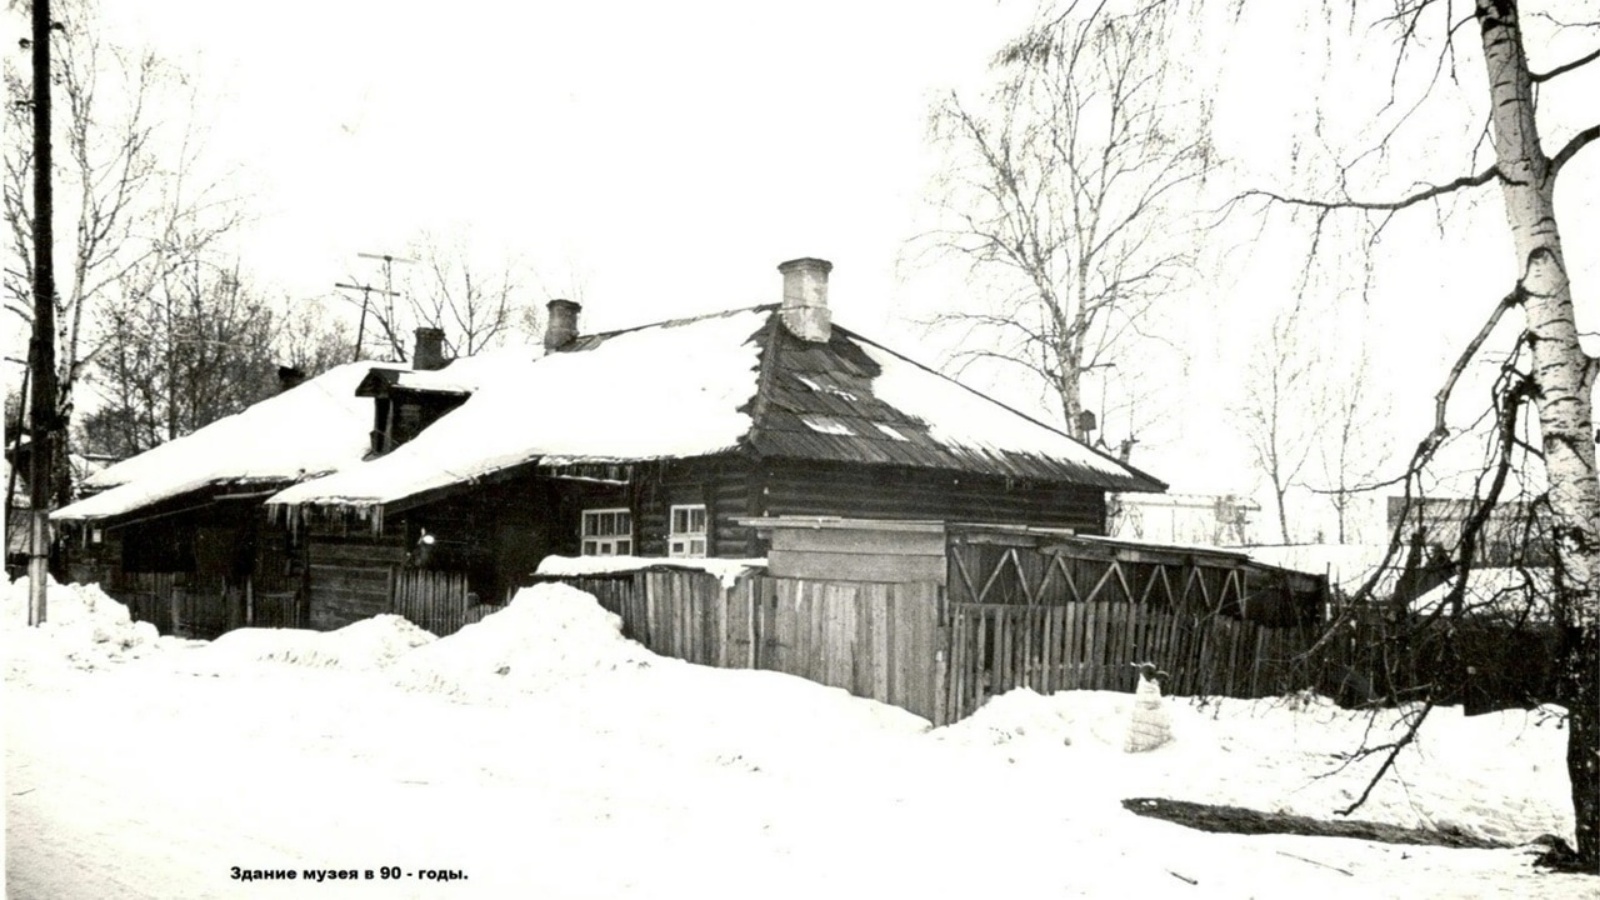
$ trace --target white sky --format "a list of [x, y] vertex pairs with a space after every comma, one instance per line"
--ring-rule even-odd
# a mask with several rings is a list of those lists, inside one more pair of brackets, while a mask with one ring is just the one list
[[[212, 165], [233, 167], [256, 221], [240, 246], [246, 266], [295, 297], [327, 296], [336, 280], [382, 278], [360, 252], [399, 253], [421, 231], [466, 239], [482, 254], [519, 258], [537, 273], [541, 297], [567, 294], [585, 302], [584, 327], [598, 330], [777, 299], [777, 262], [806, 254], [833, 260], [832, 303], [840, 321], [914, 354], [938, 355], [912, 321], [963, 297], [951, 273], [900, 265], [906, 242], [924, 221], [933, 159], [926, 133], [929, 102], [944, 90], [977, 82], [994, 50], [1030, 16], [1032, 3], [819, 0], [778, 5], [727, 2], [536, 4], [494, 2], [222, 4], [195, 0], [105, 4], [111, 32], [153, 45], [197, 76]], [[1291, 143], [1317, 123], [1335, 151], [1370, 146], [1393, 52], [1388, 37], [1372, 31], [1363, 52], [1321, 40], [1317, 14], [1261, 2], [1230, 29], [1197, 30], [1186, 60], [1214, 92], [1219, 140], [1232, 165], [1223, 183], [1286, 186]], [[1391, 232], [1375, 265], [1375, 291], [1322, 332], [1331, 356], [1366, 335], [1395, 408], [1393, 433], [1408, 447], [1450, 356], [1510, 284], [1511, 258], [1497, 196], [1438, 231], [1426, 216]], [[1251, 490], [1257, 485], [1226, 414], [1239, 400], [1248, 348], [1287, 294], [1305, 253], [1305, 237], [1281, 226], [1214, 263], [1169, 315], [1191, 358], [1171, 389], [1176, 418], [1145, 433], [1134, 461], [1181, 490]], [[1482, 76], [1467, 30], [1457, 62], [1461, 87], [1446, 85], [1439, 108], [1413, 121], [1412, 150], [1396, 146], [1389, 189], [1460, 175], [1463, 160], [1447, 151], [1469, 133], [1458, 102], [1476, 103]], [[1600, 152], [1592, 148], [1566, 172], [1559, 201], [1581, 316], [1599, 312], [1582, 298], [1600, 298]], [[1570, 135], [1573, 112], [1592, 114], [1600, 82], [1592, 72], [1545, 88], [1553, 141]], [[1600, 35], [1578, 33], [1550, 51], [1536, 34], [1531, 50], [1540, 69], [1578, 55]], [[1359, 289], [1359, 261], [1339, 266], [1323, 294]], [[1002, 382], [993, 390], [1019, 406], [1034, 403], [1036, 393]], [[1107, 416], [1107, 438], [1127, 427]]]

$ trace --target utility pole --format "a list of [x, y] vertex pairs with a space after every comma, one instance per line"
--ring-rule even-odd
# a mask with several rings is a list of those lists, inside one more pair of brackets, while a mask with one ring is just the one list
[[50, 547], [49, 516], [53, 494], [54, 447], [58, 417], [55, 360], [55, 287], [53, 273], [53, 230], [51, 128], [51, 20], [49, 0], [32, 0], [32, 49], [34, 153], [34, 217], [33, 226], [34, 258], [34, 315], [31, 357], [33, 364], [30, 428], [30, 576], [29, 625], [38, 626], [46, 621], [47, 590]]

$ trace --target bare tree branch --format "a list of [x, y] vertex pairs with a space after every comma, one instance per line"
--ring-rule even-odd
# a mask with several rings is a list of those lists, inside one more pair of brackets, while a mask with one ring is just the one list
[[1550, 165], [1551, 177], [1558, 173], [1574, 156], [1586, 146], [1600, 137], [1600, 123], [1576, 133], [1552, 158]]
[[1326, 211], [1348, 210], [1399, 211], [1466, 188], [1482, 186], [1494, 181], [1499, 175], [1498, 166], [1493, 166], [1475, 175], [1463, 176], [1445, 184], [1433, 185], [1391, 201], [1333, 200], [1289, 196], [1262, 189], [1254, 189], [1243, 192], [1235, 200], [1261, 197], [1285, 205], [1306, 207]]
[[1597, 49], [1581, 57], [1542, 73], [1530, 73], [1531, 80], [1535, 83], [1541, 83], [1600, 59], [1600, 48]]

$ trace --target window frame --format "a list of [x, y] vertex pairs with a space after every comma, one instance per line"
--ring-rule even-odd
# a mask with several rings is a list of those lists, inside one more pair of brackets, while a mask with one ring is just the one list
[[[634, 533], [634, 518], [632, 510], [627, 507], [603, 507], [581, 510], [579, 536], [580, 556], [632, 556], [637, 545]], [[619, 524], [611, 534], [599, 534], [601, 517], [608, 515], [626, 517], [625, 531]], [[595, 531], [591, 532], [591, 522], [595, 523]]]
[[[670, 504], [668, 510], [667, 554], [669, 558], [706, 558], [709, 553], [710, 512], [706, 503], [693, 503], [689, 504]], [[688, 528], [694, 524], [692, 515], [699, 512], [701, 529], [697, 531]], [[680, 510], [684, 513], [685, 530], [678, 530]]]

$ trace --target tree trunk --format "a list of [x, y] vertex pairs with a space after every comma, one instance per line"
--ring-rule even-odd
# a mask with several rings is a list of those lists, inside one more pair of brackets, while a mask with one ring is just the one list
[[1553, 514], [1558, 567], [1556, 606], [1565, 638], [1563, 663], [1569, 719], [1568, 763], [1579, 857], [1587, 867], [1600, 866], [1600, 697], [1597, 691], [1597, 573], [1600, 569], [1600, 485], [1597, 481], [1591, 399], [1592, 369], [1580, 346], [1553, 201], [1555, 171], [1540, 145], [1536, 123], [1532, 79], [1523, 48], [1515, 0], [1478, 0], [1476, 7], [1491, 94], [1492, 121], [1499, 181], [1516, 252], [1520, 289], [1532, 351], [1538, 416]]

